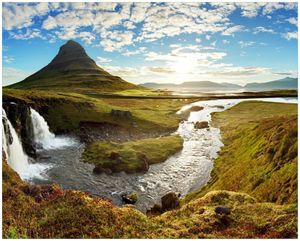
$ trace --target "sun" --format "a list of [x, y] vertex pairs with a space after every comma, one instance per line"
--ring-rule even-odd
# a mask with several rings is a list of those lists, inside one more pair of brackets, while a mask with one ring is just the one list
[[196, 64], [195, 63], [195, 62], [187, 58], [183, 58], [185, 59], [180, 59], [175, 62], [171, 64], [172, 69], [174, 69], [177, 73], [182, 74], [186, 74], [192, 72]]

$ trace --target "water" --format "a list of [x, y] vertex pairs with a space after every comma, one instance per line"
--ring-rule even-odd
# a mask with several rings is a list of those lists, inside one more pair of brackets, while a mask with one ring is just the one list
[[49, 127], [47, 123], [43, 117], [36, 111], [34, 109], [30, 108], [32, 122], [34, 135], [34, 141], [39, 149], [53, 149], [62, 148], [76, 144], [73, 138], [65, 137], [57, 137], [52, 133], [50, 132]]
[[3, 124], [2, 125], [2, 145], [7, 157], [7, 161], [9, 166], [19, 174], [21, 178], [26, 180], [30, 179], [34, 177], [42, 178], [43, 177], [39, 174], [45, 171], [45, 165], [37, 164], [33, 164], [29, 163], [29, 159], [27, 155], [26, 155], [24, 151], [20, 140], [14, 128], [9, 120], [6, 115], [5, 110], [2, 109], [3, 121], [8, 123], [10, 133], [12, 137], [12, 142], [10, 145], [5, 134], [5, 132]]
[[[44, 173], [45, 179], [35, 178], [32, 180], [36, 183], [59, 183], [65, 189], [74, 189], [89, 192], [97, 196], [109, 198], [116, 204], [121, 204], [120, 194], [124, 192], [137, 192], [139, 199], [135, 205], [139, 210], [144, 211], [152, 207], [155, 203], [159, 203], [162, 196], [171, 191], [179, 192], [183, 196], [193, 190], [200, 188], [206, 184], [210, 178], [210, 174], [213, 167], [213, 161], [216, 157], [223, 144], [220, 139], [220, 130], [211, 126], [207, 129], [195, 129], [193, 123], [197, 121], [206, 121], [210, 122], [212, 112], [222, 111], [233, 106], [238, 103], [246, 100], [240, 99], [229, 99], [225, 100], [219, 100], [201, 101], [193, 103], [183, 107], [181, 111], [193, 106], [204, 106], [203, 110], [191, 113], [187, 121], [181, 122], [176, 133], [183, 137], [184, 142], [182, 151], [172, 156], [162, 163], [151, 165], [148, 172], [144, 174], [132, 174], [128, 175], [124, 173], [109, 175], [103, 174], [97, 175], [92, 172], [94, 166], [80, 161], [81, 155], [84, 149], [84, 145], [78, 142], [74, 145], [65, 146], [64, 148], [52, 149], [45, 149], [40, 152], [40, 156], [37, 162], [46, 164], [51, 163], [52, 167]], [[297, 103], [297, 98], [270, 98], [268, 99], [250, 99], [274, 102]]]

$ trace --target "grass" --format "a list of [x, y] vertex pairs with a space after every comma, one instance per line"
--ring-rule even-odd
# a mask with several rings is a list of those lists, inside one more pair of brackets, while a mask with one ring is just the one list
[[90, 144], [86, 147], [82, 157], [84, 161], [94, 164], [99, 164], [105, 168], [110, 168], [114, 172], [119, 172], [123, 171], [130, 173], [141, 171], [145, 171], [145, 161], [147, 164], [153, 164], [165, 161], [170, 156], [181, 150], [183, 146], [183, 141], [181, 137], [177, 135], [170, 136], [167, 136], [156, 138], [141, 139], [136, 141], [131, 141], [123, 143], [119, 143], [100, 141], [96, 141]]
[[247, 193], [261, 201], [274, 202], [280, 204], [293, 203], [297, 203], [297, 105], [293, 104], [271, 103], [251, 101], [241, 103], [224, 112], [214, 113], [212, 120], [214, 126], [221, 127], [222, 139], [224, 146], [215, 162], [211, 181], [202, 189], [192, 193], [186, 197], [185, 202], [200, 197], [213, 190], [227, 190]]
[[[176, 130], [180, 121], [180, 117], [175, 114], [182, 106], [191, 102], [193, 100], [175, 99], [136, 99], [132, 98], [126, 99], [94, 97], [94, 96], [75, 93], [51, 91], [31, 90], [21, 90], [4, 88], [3, 93], [3, 100], [16, 101], [23, 101], [40, 111], [48, 123], [52, 131], [56, 133], [62, 133], [75, 131], [79, 129], [81, 122], [106, 122], [119, 125], [132, 131], [140, 133], [156, 132], [158, 135], [172, 132]], [[132, 120], [119, 120], [110, 115], [111, 109], [127, 110], [131, 112], [133, 116]], [[137, 123], [137, 128], [132, 128], [132, 122]]]
[[[277, 205], [270, 203], [259, 203], [253, 198], [246, 194], [224, 191], [217, 191], [211, 192], [201, 198], [196, 199], [176, 210], [170, 211], [158, 216], [147, 216], [128, 205], [119, 208], [106, 200], [93, 197], [86, 193], [69, 190], [63, 191], [57, 186], [53, 186], [52, 192], [38, 200], [34, 195], [24, 192], [29, 185], [21, 181], [15, 172], [11, 170], [4, 159], [3, 164], [3, 200], [3, 238], [297, 238], [297, 205]], [[231, 214], [225, 217], [214, 213], [214, 208], [223, 205], [231, 209]]]

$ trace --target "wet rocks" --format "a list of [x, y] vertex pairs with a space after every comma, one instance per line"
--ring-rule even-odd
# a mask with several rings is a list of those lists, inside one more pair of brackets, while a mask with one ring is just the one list
[[208, 122], [206, 121], [198, 121], [194, 124], [194, 128], [196, 129], [200, 129], [209, 128]]
[[171, 192], [165, 195], [161, 198], [162, 207], [162, 211], [164, 212], [166, 211], [175, 209], [179, 207], [180, 205], [179, 199], [175, 192]]
[[29, 106], [21, 102], [15, 103], [17, 102], [8, 101], [4, 101], [3, 103], [3, 107], [6, 113], [8, 118], [18, 134], [19, 135], [22, 142], [22, 145], [26, 154], [30, 156], [35, 158], [36, 156], [35, 145], [33, 141], [34, 137], [33, 131], [33, 127], [31, 119], [31, 114]]
[[132, 117], [132, 113], [129, 111], [118, 110], [112, 109], [110, 113], [111, 116], [124, 118], [131, 119]]
[[138, 198], [138, 197], [137, 193], [133, 192], [130, 194], [123, 194], [121, 195], [122, 201], [126, 204], [135, 204], [137, 202]]
[[93, 173], [97, 174], [101, 174], [104, 173], [108, 175], [112, 174], [112, 170], [110, 168], [106, 168], [104, 167], [100, 164], [99, 164], [95, 166], [93, 170]]
[[214, 211], [215, 211], [216, 214], [225, 215], [229, 215], [231, 213], [230, 208], [223, 206], [217, 206]]

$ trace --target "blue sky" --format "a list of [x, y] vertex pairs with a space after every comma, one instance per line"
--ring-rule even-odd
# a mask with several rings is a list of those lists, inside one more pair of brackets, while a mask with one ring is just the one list
[[297, 36], [298, 26], [297, 3], [290, 3], [177, 3], [47, 3], [3, 3], [3, 51], [2, 55], [3, 71], [3, 85], [7, 85], [21, 80], [48, 64], [57, 53], [60, 46], [70, 39], [77, 41], [83, 45], [89, 55], [95, 60], [97, 64], [111, 73], [134, 83], [154, 82], [167, 83], [180, 83], [186, 81], [201, 81], [230, 82], [243, 85], [249, 82], [264, 82], [291, 76], [297, 76]]

